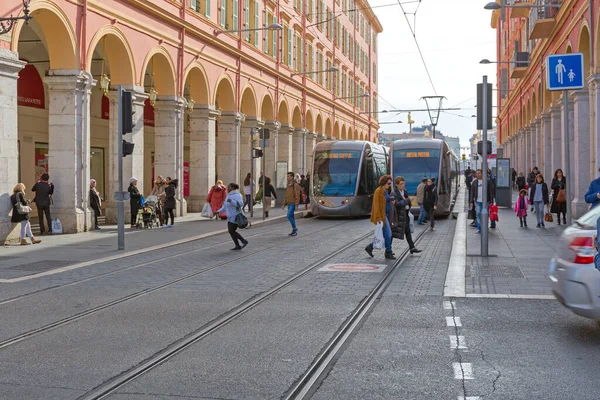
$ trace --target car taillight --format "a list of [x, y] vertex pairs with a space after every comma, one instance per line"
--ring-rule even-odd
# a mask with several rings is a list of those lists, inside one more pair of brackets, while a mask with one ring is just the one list
[[342, 200], [344, 201], [341, 201], [341, 205], [345, 205], [347, 201], [346, 200]]
[[572, 241], [569, 247], [575, 254], [574, 263], [579, 264], [589, 264], [594, 263], [595, 248], [593, 244], [593, 238], [589, 237], [575, 237]]

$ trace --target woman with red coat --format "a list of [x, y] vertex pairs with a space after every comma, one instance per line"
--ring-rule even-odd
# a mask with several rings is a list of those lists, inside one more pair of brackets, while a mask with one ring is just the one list
[[[222, 208], [227, 194], [227, 189], [221, 180], [218, 180], [214, 186], [210, 190], [206, 200], [211, 206], [212, 211], [214, 215], [217, 220], [219, 219], [219, 215], [218, 210]], [[224, 214], [220, 217], [225, 220], [226, 217]]]

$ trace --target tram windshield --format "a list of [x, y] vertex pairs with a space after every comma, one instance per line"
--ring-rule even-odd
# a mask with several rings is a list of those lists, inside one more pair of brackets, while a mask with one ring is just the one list
[[327, 150], [315, 152], [313, 179], [313, 188], [315, 196], [354, 196], [358, 177], [362, 151], [352, 150]]
[[406, 179], [406, 189], [409, 195], [416, 195], [417, 186], [421, 183], [423, 177], [434, 178], [438, 178], [440, 163], [440, 149], [404, 149], [400, 150], [394, 150], [393, 155], [393, 177], [402, 176]]

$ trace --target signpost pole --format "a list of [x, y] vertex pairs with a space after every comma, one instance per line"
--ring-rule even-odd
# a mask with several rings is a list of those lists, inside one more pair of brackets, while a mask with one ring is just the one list
[[569, 119], [569, 108], [568, 90], [564, 90], [563, 93], [563, 108], [564, 106], [563, 115], [564, 148], [565, 154], [565, 164], [564, 169], [569, 172], [565, 175], [566, 183], [565, 191], [567, 201], [566, 204], [567, 220], [567, 224], [571, 224], [572, 215], [571, 214], [571, 182], [575, 181], [571, 178], [573, 173], [571, 169], [570, 154], [570, 150]]
[[117, 144], [118, 150], [118, 193], [119, 193], [117, 201], [118, 221], [118, 250], [124, 250], [125, 248], [124, 220], [125, 214], [124, 205], [123, 182], [123, 114], [122, 106], [123, 104], [123, 90], [121, 85], [118, 85], [118, 92], [118, 137]]
[[[266, 195], [266, 176], [267, 178], [266, 172], [265, 172], [263, 176], [262, 197], [263, 209], [262, 216], [263, 222], [266, 218], [266, 203], [265, 199]], [[266, 146], [266, 136], [265, 131], [263, 128], [262, 146], [263, 154], [261, 162], [262, 166], [261, 168], [263, 172], [266, 171], [266, 151], [267, 151]]]
[[482, 161], [482, 209], [480, 214], [481, 232], [481, 257], [488, 257], [488, 202], [487, 189], [488, 185], [487, 164], [487, 113], [491, 111], [487, 109], [488, 104], [487, 99], [487, 88], [488, 90], [487, 76], [483, 76], [482, 99], [483, 97], [482, 105], [482, 138], [483, 142]]
[[254, 164], [254, 128], [250, 128], [250, 156], [251, 168], [250, 166], [251, 172], [251, 178], [250, 182], [251, 188], [251, 194], [252, 196], [249, 205], [251, 218], [255, 215], [253, 214], [254, 192], [254, 181], [255, 177]]

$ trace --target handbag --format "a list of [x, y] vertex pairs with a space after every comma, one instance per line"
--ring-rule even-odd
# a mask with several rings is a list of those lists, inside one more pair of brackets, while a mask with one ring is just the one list
[[553, 217], [551, 213], [550, 213], [548, 208], [548, 212], [545, 213], [544, 217], [544, 221], [547, 222], [552, 223], [553, 221]]
[[399, 223], [397, 211], [396, 207], [392, 203], [388, 216], [388, 220], [390, 224], [391, 229], [393, 229], [399, 226]]
[[32, 211], [31, 207], [27, 205], [23, 205], [20, 199], [23, 196], [21, 195], [17, 195], [16, 197], [15, 195], [16, 201], [16, 202], [15, 206], [19, 214], [24, 215], [28, 214]]
[[556, 197], [556, 202], [561, 203], [565, 203], [566, 201], [566, 195], [564, 190], [562, 189], [560, 189]]
[[237, 206], [237, 214], [235, 218], [235, 222], [238, 226], [240, 229], [244, 229], [248, 227], [249, 226], [249, 222], [243, 211], [240, 206]]
[[498, 206], [494, 204], [490, 204], [489, 208], [490, 212], [490, 221], [493, 221], [498, 222], [499, 220], [498, 210]]
[[468, 210], [468, 219], [471, 220], [475, 220], [476, 218], [476, 210], [472, 208]]

